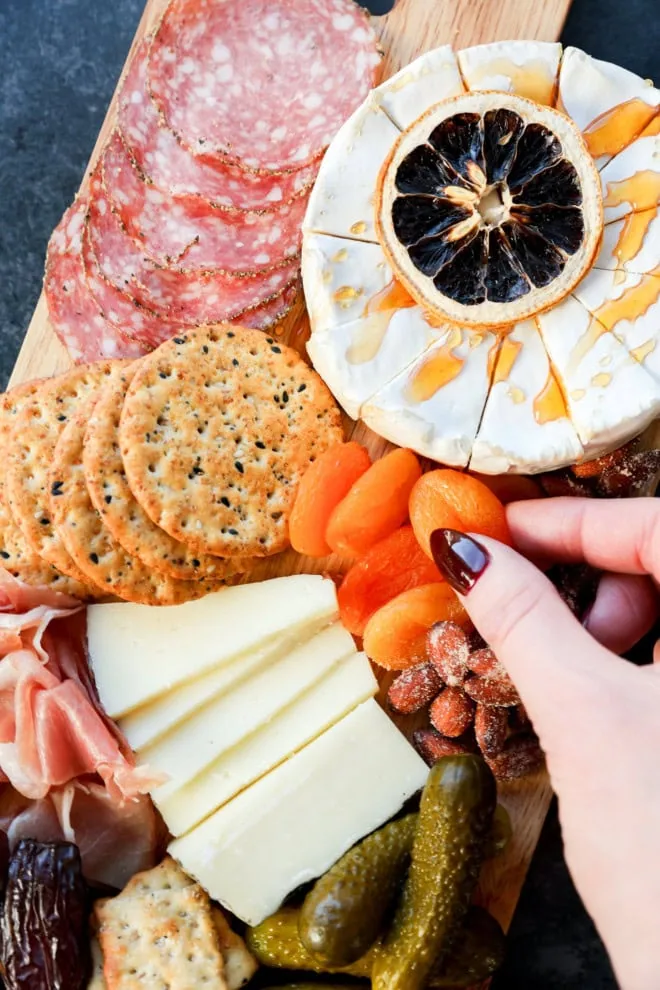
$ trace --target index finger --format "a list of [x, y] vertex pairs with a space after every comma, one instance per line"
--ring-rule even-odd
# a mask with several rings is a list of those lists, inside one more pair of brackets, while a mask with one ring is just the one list
[[606, 500], [564, 497], [513, 503], [507, 506], [507, 517], [515, 545], [525, 555], [565, 562], [586, 562], [599, 569], [626, 574], [649, 574], [660, 582], [660, 501], [653, 498], [613, 499]]

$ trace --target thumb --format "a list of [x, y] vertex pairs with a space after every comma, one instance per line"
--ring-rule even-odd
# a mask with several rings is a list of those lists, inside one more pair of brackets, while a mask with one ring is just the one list
[[604, 692], [611, 693], [611, 680], [619, 675], [621, 660], [597, 643], [575, 618], [545, 575], [513, 549], [486, 537], [471, 537], [454, 530], [442, 529], [432, 533], [431, 547], [436, 564], [447, 581], [460, 596], [475, 626], [510, 674], [540, 736], [552, 736], [572, 719], [577, 706], [583, 711], [598, 703]]

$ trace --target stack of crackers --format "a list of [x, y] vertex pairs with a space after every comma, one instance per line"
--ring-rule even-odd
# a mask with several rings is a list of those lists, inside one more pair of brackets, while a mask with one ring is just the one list
[[318, 454], [342, 438], [339, 412], [326, 386], [295, 352], [258, 331], [221, 325], [201, 328], [184, 337], [173, 338], [151, 354], [134, 362], [113, 360], [77, 366], [59, 377], [24, 384], [4, 394], [0, 408], [0, 448], [5, 470], [0, 482], [0, 559], [7, 571], [29, 584], [45, 586], [83, 600], [112, 596], [149, 605], [177, 604], [206, 594], [248, 569], [251, 559], [279, 552], [288, 545], [288, 520], [301, 476]]
[[135, 876], [118, 897], [97, 901], [92, 919], [95, 935], [91, 946], [95, 972], [89, 990], [133, 990], [145, 987], [193, 988], [203, 986], [209, 990], [237, 990], [248, 982], [258, 967], [241, 938], [232, 931], [223, 913], [211, 905], [207, 894], [168, 857], [158, 867]]

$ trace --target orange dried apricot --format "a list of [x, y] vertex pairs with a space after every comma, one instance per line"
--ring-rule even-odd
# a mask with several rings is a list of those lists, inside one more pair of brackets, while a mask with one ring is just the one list
[[486, 535], [510, 545], [511, 538], [504, 507], [499, 499], [483, 482], [472, 476], [450, 469], [438, 469], [423, 475], [414, 486], [409, 503], [410, 519], [417, 538], [425, 552], [431, 557], [429, 541], [431, 533], [437, 528], [449, 528]]
[[492, 476], [473, 473], [470, 476], [480, 481], [493, 492], [503, 505], [518, 501], [543, 498], [544, 492], [540, 485], [533, 479], [527, 476], [510, 474]]
[[372, 546], [392, 533], [408, 519], [408, 504], [411, 491], [422, 473], [417, 457], [412, 451], [405, 449], [396, 449], [374, 463], [353, 485], [349, 492], [333, 511], [326, 533], [326, 540], [334, 552], [354, 556], [359, 556], [369, 550]]
[[369, 619], [364, 634], [364, 650], [372, 661], [389, 670], [403, 670], [426, 661], [426, 638], [428, 631], [436, 622], [446, 620], [455, 622], [467, 628], [471, 625], [468, 615], [452, 589], [445, 583], [434, 583], [411, 589], [398, 596], [382, 607]]
[[373, 614], [385, 604], [405, 591], [418, 586], [442, 581], [442, 577], [436, 566], [422, 551], [410, 526], [405, 526], [373, 546], [347, 573], [338, 591], [339, 610], [342, 623], [353, 635], [362, 636], [368, 621]]
[[371, 464], [367, 450], [356, 442], [352, 441], [333, 447], [321, 454], [305, 473], [299, 487], [289, 524], [289, 536], [292, 547], [300, 553], [315, 557], [327, 556], [332, 551], [325, 538], [328, 522], [334, 509], [350, 490], [357, 479], [367, 471]]

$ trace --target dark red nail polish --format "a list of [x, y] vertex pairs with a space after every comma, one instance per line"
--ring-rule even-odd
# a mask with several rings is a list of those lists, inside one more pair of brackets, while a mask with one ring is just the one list
[[438, 529], [432, 532], [430, 539], [431, 550], [435, 563], [445, 579], [457, 593], [464, 595], [470, 591], [490, 562], [490, 557], [486, 549], [479, 543], [465, 534], [452, 529]]

